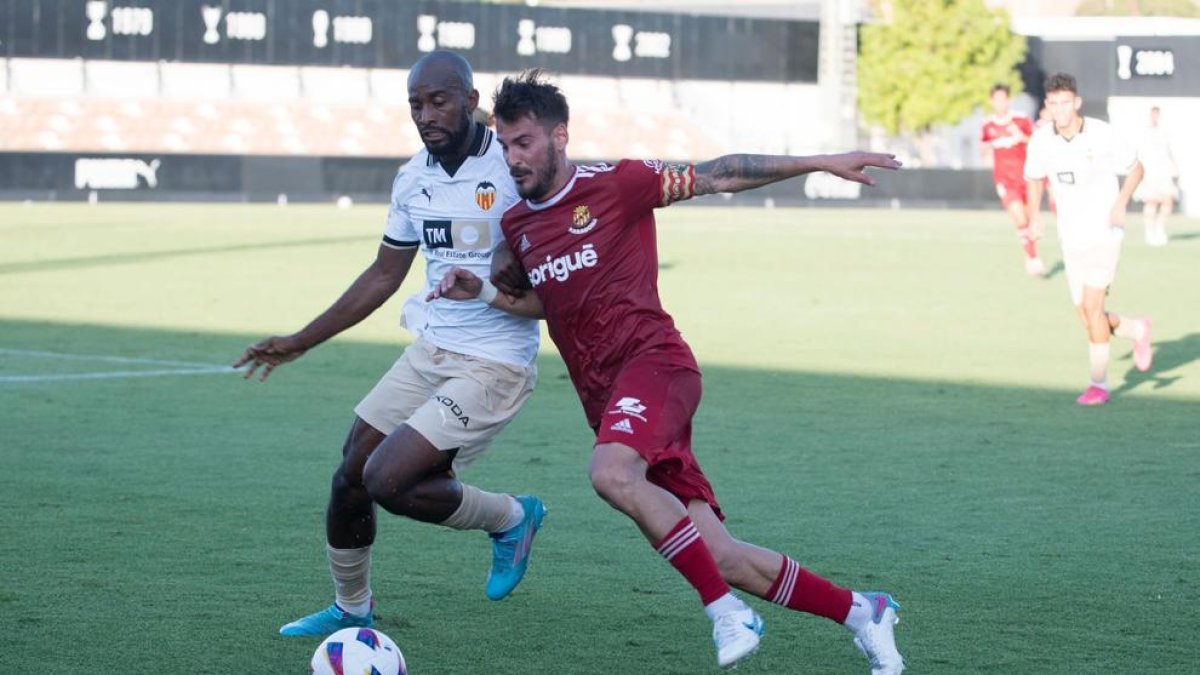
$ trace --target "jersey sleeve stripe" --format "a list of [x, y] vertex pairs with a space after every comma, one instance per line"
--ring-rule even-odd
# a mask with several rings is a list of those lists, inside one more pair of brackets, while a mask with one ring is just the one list
[[402, 241], [394, 239], [386, 235], [384, 235], [382, 239], [382, 244], [390, 248], [399, 249], [415, 248], [421, 243], [418, 241]]

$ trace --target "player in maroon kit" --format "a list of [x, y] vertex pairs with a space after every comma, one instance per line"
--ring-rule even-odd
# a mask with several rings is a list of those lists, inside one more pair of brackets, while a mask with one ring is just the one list
[[480, 298], [518, 315], [543, 316], [562, 355], [596, 437], [590, 469], [591, 485], [604, 500], [633, 519], [650, 542], [697, 590], [712, 622], [719, 666], [730, 666], [756, 650], [764, 624], [758, 614], [729, 590], [731, 586], [789, 608], [822, 616], [849, 627], [876, 675], [901, 673], [904, 664], [893, 639], [898, 606], [887, 593], [861, 593], [842, 588], [808, 571], [787, 556], [733, 538], [725, 528], [717, 500], [691, 449], [691, 422], [701, 398], [701, 376], [694, 356], [660, 303], [657, 287], [657, 259], [654, 209], [701, 194], [743, 191], [816, 170], [871, 185], [866, 167], [899, 168], [891, 154], [857, 153], [807, 157], [732, 155], [693, 165], [667, 166], [655, 161], [627, 160], [614, 165], [574, 166], [567, 160], [569, 106], [559, 90], [534, 71], [504, 81], [495, 98], [497, 131], [522, 200], [509, 209], [501, 220], [505, 238], [534, 293], [524, 293], [504, 274], [493, 275], [498, 287], [461, 269], [449, 271], [429, 297]]
[[994, 114], [984, 122], [981, 133], [981, 153], [992, 160], [995, 186], [1001, 202], [1016, 226], [1026, 258], [1024, 267], [1029, 275], [1040, 277], [1046, 275], [1046, 268], [1037, 254], [1036, 241], [1041, 234], [1031, 230], [1028, 225], [1026, 201], [1027, 197], [1024, 169], [1027, 146], [1034, 129], [1032, 119], [1011, 110], [1009, 86], [997, 83], [991, 90], [991, 102]]

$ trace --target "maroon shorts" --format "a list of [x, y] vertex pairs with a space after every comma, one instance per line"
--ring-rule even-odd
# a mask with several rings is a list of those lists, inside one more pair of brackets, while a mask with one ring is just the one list
[[711, 485], [698, 465], [691, 448], [692, 419], [699, 405], [702, 393], [701, 375], [695, 371], [670, 363], [661, 357], [651, 354], [634, 360], [625, 366], [616, 379], [597, 426], [597, 443], [618, 443], [631, 447], [645, 459], [649, 466], [647, 478], [680, 499], [685, 505], [692, 500], [706, 501], [719, 517], [724, 519]]

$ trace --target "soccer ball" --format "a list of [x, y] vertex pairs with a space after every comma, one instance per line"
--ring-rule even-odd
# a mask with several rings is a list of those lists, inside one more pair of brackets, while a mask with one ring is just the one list
[[324, 640], [317, 649], [311, 661], [311, 672], [315, 675], [407, 675], [405, 660], [400, 650], [390, 638], [378, 630], [362, 627], [352, 627], [337, 631]]

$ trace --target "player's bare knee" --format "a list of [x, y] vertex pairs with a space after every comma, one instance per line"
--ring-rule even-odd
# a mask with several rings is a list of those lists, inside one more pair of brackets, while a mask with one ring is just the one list
[[372, 505], [372, 500], [362, 481], [361, 474], [357, 472], [349, 472], [345, 466], [339, 466], [332, 476], [330, 495], [326, 513], [328, 521], [346, 523], [360, 519], [371, 513]]
[[644, 470], [635, 463], [627, 460], [621, 453], [608, 451], [601, 445], [595, 450], [589, 470], [589, 477], [593, 488], [598, 495], [610, 503], [618, 506], [627, 502], [635, 490], [639, 482], [644, 481]]
[[600, 497], [613, 504], [619, 504], [624, 501], [623, 497], [632, 491], [632, 482], [628, 473], [617, 466], [602, 464], [598, 465], [593, 463], [589, 472], [589, 476], [593, 489]]
[[1084, 297], [1076, 307], [1078, 317], [1086, 329], [1096, 317], [1098, 307], [1094, 302]]
[[350, 496], [356, 493], [366, 494], [361, 471], [356, 471], [342, 463], [335, 471], [331, 480], [331, 499], [336, 501]]
[[402, 506], [405, 501], [404, 496], [411, 486], [411, 481], [391, 470], [386, 467], [368, 463], [363, 473], [362, 481], [371, 499], [393, 513], [402, 513]]

